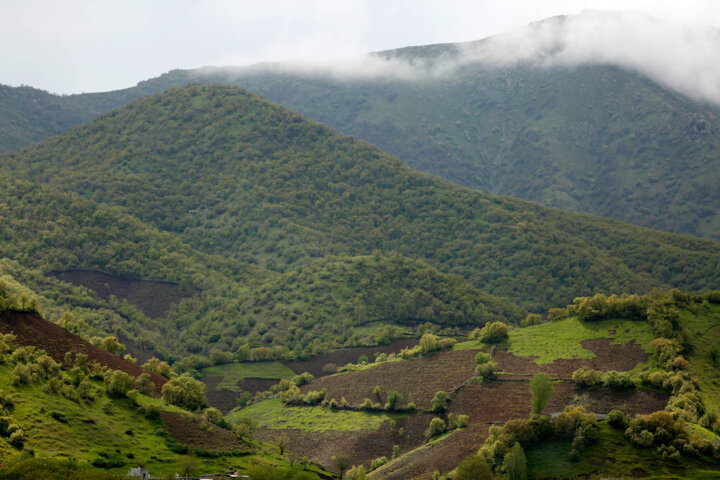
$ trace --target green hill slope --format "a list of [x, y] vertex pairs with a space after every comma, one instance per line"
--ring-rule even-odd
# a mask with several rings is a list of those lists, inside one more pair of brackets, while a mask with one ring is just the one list
[[535, 308], [567, 303], [572, 298], [597, 291], [647, 291], [655, 287], [672, 286], [698, 291], [718, 285], [720, 246], [714, 242], [655, 232], [613, 221], [562, 212], [526, 202], [456, 187], [412, 170], [372, 146], [344, 136], [240, 89], [217, 86], [193, 86], [138, 101], [35, 147], [2, 157], [2, 162], [13, 175], [75, 192], [87, 199], [114, 205], [176, 235], [199, 250], [259, 264], [281, 271], [328, 254], [365, 255], [376, 249], [422, 258], [443, 272], [459, 275], [482, 290]]
[[444, 274], [422, 261], [408, 259], [396, 254], [391, 256], [331, 257], [316, 260], [277, 276], [256, 287], [244, 288], [233, 285], [185, 301], [169, 315], [168, 321], [175, 324], [181, 332], [177, 339], [180, 346], [207, 353], [212, 350], [236, 351], [246, 345], [251, 348], [280, 347], [292, 351], [291, 357], [306, 358], [341, 347], [388, 343], [406, 333], [406, 326], [412, 327], [425, 322], [444, 327], [459, 327], [464, 331], [493, 320], [520, 323], [526, 312], [505, 299], [486, 294], [458, 277]]
[[[366, 74], [375, 64], [357, 66], [361, 74], [334, 75], [333, 67], [274, 65], [172, 71], [125, 90], [39, 99], [40, 91], [4, 89], [0, 102], [10, 118], [18, 119], [0, 126], [0, 131], [17, 140], [7, 140], [5, 149], [15, 148], [58, 132], [145, 95], [192, 82], [231, 84], [245, 88], [350, 135], [369, 141], [413, 167], [462, 185], [526, 199], [559, 208], [615, 218], [646, 227], [720, 239], [720, 198], [713, 187], [718, 183], [715, 152], [719, 149], [720, 112], [716, 106], [697, 103], [638, 74], [609, 65], [583, 65], [571, 68], [542, 68], [525, 65], [492, 66], [478, 61], [467, 61], [447, 75], [426, 74], [426, 66], [461, 59], [464, 52], [488, 40], [461, 44], [442, 44], [380, 52], [374, 57], [411, 63], [416, 73], [403, 79]], [[390, 66], [386, 70], [401, 70], [408, 65]], [[62, 107], [38, 109], [45, 103]]]
[[[292, 351], [303, 357], [337, 348], [381, 341], [381, 337], [373, 334], [377, 326], [428, 321], [440, 325], [465, 327], [499, 319], [518, 323], [524, 311], [505, 299], [483, 293], [460, 278], [442, 274], [427, 264], [399, 257], [331, 258], [313, 261], [309, 266], [281, 275], [231, 259], [197, 252], [169, 233], [163, 233], [118, 209], [95, 204], [73, 194], [63, 193], [6, 177], [0, 184], [0, 210], [5, 221], [0, 229], [0, 280], [10, 285], [24, 284], [30, 289], [15, 288], [29, 297], [36, 297], [41, 311], [52, 321], [60, 322], [66, 312], [72, 312], [75, 331], [88, 336], [114, 334], [133, 345], [147, 347], [165, 357], [215, 350], [234, 351], [240, 346], [283, 346], [283, 356]], [[174, 296], [166, 314], [155, 316], [126, 289], [107, 296], [102, 281], [120, 280], [138, 285], [141, 279], [165, 282], [164, 289], [182, 285], [188, 293], [185, 298]], [[105, 275], [88, 287], [63, 281], [66, 277], [49, 272], [79, 272], [81, 278]], [[152, 302], [158, 303], [163, 292], [151, 291]], [[366, 329], [367, 322], [382, 322]]]

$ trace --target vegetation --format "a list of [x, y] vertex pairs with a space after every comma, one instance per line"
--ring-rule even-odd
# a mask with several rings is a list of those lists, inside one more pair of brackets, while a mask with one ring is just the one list
[[541, 414], [554, 392], [554, 387], [551, 380], [547, 374], [543, 373], [536, 373], [530, 382], [529, 386], [532, 396], [531, 409], [531, 413], [537, 415]]
[[[710, 266], [720, 250], [715, 243], [668, 234], [660, 234], [612, 221], [549, 210], [532, 204], [459, 188], [415, 172], [371, 146], [337, 134], [331, 130], [236, 88], [190, 86], [138, 101], [58, 137], [2, 159], [13, 175], [76, 192], [91, 200], [110, 204], [174, 234], [197, 249], [283, 271], [331, 254], [366, 255], [374, 249], [419, 257], [445, 272], [455, 274], [494, 295], [506, 297], [529, 308], [547, 308], [592, 291], [648, 291], [653, 288], [673, 286], [697, 291], [717, 284], [717, 273]], [[142, 198], [135, 193], [142, 184]]]

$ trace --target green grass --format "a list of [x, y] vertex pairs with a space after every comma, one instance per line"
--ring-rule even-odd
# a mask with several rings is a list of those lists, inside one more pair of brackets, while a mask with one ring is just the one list
[[647, 351], [653, 338], [652, 330], [646, 322], [641, 322], [625, 320], [607, 320], [595, 322], [582, 322], [576, 318], [570, 318], [555, 322], [549, 322], [525, 328], [510, 330], [508, 344], [510, 353], [522, 357], [537, 356], [536, 363], [541, 364], [550, 363], [558, 359], [589, 358], [595, 358], [594, 353], [582, 347], [580, 342], [588, 339], [609, 338], [613, 339], [612, 344], [617, 345], [626, 344], [633, 340], [639, 344]]
[[711, 305], [706, 309], [702, 309], [695, 314], [686, 310], [680, 312], [681, 325], [689, 336], [694, 348], [688, 355], [688, 359], [691, 363], [691, 371], [698, 379], [700, 386], [700, 392], [708, 410], [720, 410], [720, 362], [713, 364], [710, 359], [709, 352], [712, 345], [720, 345], [720, 306]]
[[243, 379], [252, 377], [274, 379], [292, 378], [295, 374], [294, 372], [280, 362], [257, 362], [255, 363], [234, 363], [208, 367], [201, 371], [203, 377], [212, 376], [221, 376], [223, 377], [216, 387], [218, 390], [222, 389], [239, 392], [242, 390], [237, 384]]
[[273, 398], [261, 401], [243, 409], [232, 412], [226, 417], [232, 423], [243, 417], [249, 417], [257, 421], [260, 427], [275, 429], [294, 429], [317, 432], [330, 430], [341, 431], [375, 430], [379, 429], [382, 423], [393, 418], [397, 418], [400, 415], [390, 415], [383, 413], [371, 413], [343, 410], [332, 410], [328, 408], [316, 406], [310, 407], [285, 407], [280, 399]]
[[644, 479], [651, 474], [651, 478], [676, 478], [701, 479], [720, 478], [720, 471], [707, 471], [709, 463], [693, 459], [683, 458], [677, 463], [670, 462], [657, 455], [655, 449], [638, 449], [628, 442], [621, 431], [613, 429], [604, 423], [600, 423], [600, 437], [598, 442], [584, 451], [579, 461], [575, 462], [569, 460], [568, 456], [571, 446], [570, 442], [552, 441], [529, 447], [526, 451], [529, 475], [537, 479], [550, 479], [575, 478], [579, 475], [599, 475], [603, 477], [622, 477], [640, 473], [640, 469], [646, 473], [641, 475]]
[[[57, 394], [45, 392], [40, 385], [14, 386], [10, 384], [11, 367], [0, 364], [0, 390], [13, 396], [16, 402], [11, 414], [25, 432], [27, 439], [24, 450], [17, 450], [8, 445], [4, 439], [0, 438], [0, 463], [7, 462], [32, 449], [36, 458], [41, 459], [75, 460], [80, 465], [88, 465], [103, 453], [122, 460], [125, 465], [107, 470], [116, 474], [126, 474], [129, 468], [142, 462], [149, 468], [152, 475], [169, 476], [178, 471], [184, 462], [193, 462], [196, 466], [196, 473], [224, 470], [229, 466], [239, 469], [249, 469], [252, 465], [263, 464], [273, 466], [288, 465], [274, 450], [263, 444], [255, 443], [256, 452], [248, 456], [247, 452], [216, 458], [197, 457], [191, 454], [179, 455], [168, 448], [162, 423], [145, 418], [129, 399], [112, 399], [98, 392], [98, 397], [92, 402], [77, 403]], [[165, 411], [186, 412], [176, 407], [167, 405], [159, 399], [140, 395], [138, 399], [141, 404], [152, 403]], [[52, 412], [61, 413], [67, 421], [62, 423], [52, 416]], [[94, 386], [102, 388], [102, 382], [94, 382]]]

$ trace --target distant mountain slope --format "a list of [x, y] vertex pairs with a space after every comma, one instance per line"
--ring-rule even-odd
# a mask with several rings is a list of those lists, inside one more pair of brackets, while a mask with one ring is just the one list
[[[576, 67], [541, 67], [528, 63], [500, 66], [462, 57], [465, 52], [490, 46], [492, 39], [462, 44], [442, 44], [380, 52], [365, 63], [347, 67], [280, 64], [247, 67], [176, 70], [124, 90], [60, 97], [43, 100], [59, 109], [37, 109], [34, 97], [20, 101], [21, 96], [41, 94], [28, 88], [0, 98], [0, 108], [15, 109], [18, 120], [11, 125], [0, 124], [0, 132], [17, 140], [5, 141], [5, 151], [51, 135], [139, 97], [191, 82], [238, 85], [333, 127], [342, 132], [369, 141], [413, 167], [459, 184], [539, 202], [545, 205], [619, 219], [650, 228], [720, 239], [720, 195], [715, 187], [720, 180], [716, 153], [720, 148], [720, 110], [712, 105], [697, 103], [637, 73], [609, 65], [583, 64]], [[540, 32], [580, 17], [557, 17], [526, 27]], [[435, 74], [433, 69], [463, 61], [450, 74]]]
[[1, 158], [14, 175], [74, 192], [95, 201], [116, 205], [150, 223], [175, 234], [198, 249], [283, 270], [329, 254], [366, 254], [375, 249], [423, 258], [442, 271], [462, 276], [484, 291], [509, 298], [533, 309], [568, 303], [573, 297], [597, 291], [640, 291], [669, 286], [695, 290], [718, 286], [720, 246], [714, 242], [656, 232], [586, 215], [570, 214], [521, 201], [456, 187], [414, 171], [370, 145], [343, 136], [251, 94], [232, 87], [194, 86], [141, 100], [37, 146]]

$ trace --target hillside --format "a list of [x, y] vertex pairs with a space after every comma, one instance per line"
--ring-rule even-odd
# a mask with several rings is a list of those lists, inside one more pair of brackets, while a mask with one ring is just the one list
[[412, 330], [422, 322], [465, 329], [499, 319], [518, 323], [525, 311], [505, 299], [483, 293], [460, 278], [440, 273], [425, 263], [400, 257], [325, 258], [283, 275], [251, 265], [221, 257], [203, 254], [133, 217], [74, 195], [7, 178], [0, 183], [0, 207], [5, 221], [0, 230], [0, 282], [25, 285], [28, 297], [37, 297], [38, 307], [48, 318], [86, 336], [114, 334], [142, 361], [155, 354], [170, 359], [200, 352], [207, 354], [214, 350], [236, 353], [238, 348], [275, 347], [275, 356], [305, 358], [344, 346], [385, 343]]
[[[0, 287], [0, 426], [0, 475], [19, 478], [118, 478], [132, 466], [144, 465], [155, 475], [171, 475], [178, 471], [186, 474], [237, 469], [250, 473], [259, 468], [279, 468], [278, 478], [293, 478], [305, 471], [303, 478], [317, 478], [323, 471], [313, 466], [296, 464], [294, 468], [264, 444], [252, 441], [250, 435], [243, 439], [226, 429], [227, 425], [199, 410], [193, 413], [185, 408], [182, 402], [171, 399], [160, 387], [174, 382], [88, 343], [24, 307], [23, 300]], [[201, 394], [204, 399], [204, 385]]]
[[[710, 359], [707, 349], [719, 335], [717, 293], [695, 296], [676, 291], [643, 296], [578, 298], [573, 305], [549, 312], [552, 319], [532, 326], [512, 329], [498, 344], [471, 339], [457, 343], [452, 349], [413, 357], [406, 354], [379, 355], [367, 365], [359, 364], [340, 373], [313, 379], [298, 389], [291, 384], [295, 379], [278, 371], [282, 380], [273, 388], [280, 398], [258, 396], [252, 405], [232, 411], [227, 417], [232, 423], [248, 417], [259, 421], [258, 438], [284, 443], [295, 455], [304, 455], [332, 469], [332, 456], [344, 454], [378, 479], [428, 479], [451, 473], [464, 459], [477, 454], [493, 468], [498, 478], [507, 478], [505, 455], [517, 439], [526, 453], [528, 478], [631, 477], [718, 478], [717, 459], [720, 454], [720, 426], [716, 417], [718, 361]], [[530, 414], [534, 399], [529, 386], [536, 374], [547, 374], [553, 389], [541, 411], [546, 417]], [[662, 422], [667, 431], [653, 430], [656, 436], [650, 444], [643, 444], [636, 435], [642, 428], [653, 429], [652, 422]], [[427, 433], [433, 418], [442, 419], [442, 430]], [[260, 364], [235, 364], [248, 372], [261, 372]], [[441, 391], [446, 393], [447, 402], [435, 401]]]
[[[718, 182], [716, 162], [720, 113], [715, 106], [694, 101], [634, 71], [597, 63], [542, 68], [531, 62], [492, 64], [466, 54], [505, 39], [505, 35], [475, 42], [411, 47], [376, 53], [354, 67], [281, 64], [245, 67], [175, 70], [124, 90], [58, 97], [34, 90], [4, 87], [0, 104], [9, 120], [0, 129], [8, 140], [0, 143], [0, 151], [16, 148], [61, 132], [140, 97], [192, 82], [229, 84], [242, 87], [346, 133], [374, 144], [413, 167], [461, 185], [534, 201], [549, 206], [614, 218], [656, 229], [720, 239], [720, 199], [713, 188]], [[573, 17], [555, 17], [508, 35], [547, 30], [563, 33], [563, 25], [592, 20], [592, 11]], [[376, 69], [387, 72], [413, 72], [388, 76], [371, 73]]]
[[141, 100], [37, 146], [1, 158], [10, 174], [73, 192], [94, 201], [113, 205], [171, 233], [202, 251], [283, 271], [328, 254], [366, 255], [377, 249], [423, 259], [441, 271], [458, 275], [485, 292], [507, 298], [532, 310], [569, 302], [572, 298], [598, 291], [643, 292], [653, 288], [672, 286], [696, 291], [716, 286], [720, 274], [715, 267], [720, 250], [714, 242], [655, 232], [617, 222], [545, 208], [535, 204], [457, 187], [414, 171], [370, 145], [345, 137], [245, 91], [223, 86], [191, 86]]
[[503, 320], [518, 324], [527, 312], [505, 299], [486, 294], [456, 276], [443, 274], [424, 262], [405, 258], [396, 254], [391, 256], [331, 257], [316, 260], [277, 276], [255, 288], [240, 288], [229, 286], [186, 301], [169, 314], [168, 320], [179, 328], [178, 345], [207, 353], [212, 350], [237, 351], [246, 347], [274, 347], [290, 351], [290, 358], [306, 359], [342, 347], [385, 344], [407, 335], [414, 335], [417, 326], [424, 323], [460, 331], [468, 331], [489, 321]]

